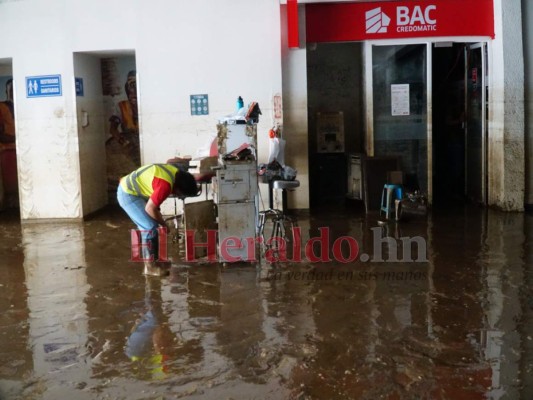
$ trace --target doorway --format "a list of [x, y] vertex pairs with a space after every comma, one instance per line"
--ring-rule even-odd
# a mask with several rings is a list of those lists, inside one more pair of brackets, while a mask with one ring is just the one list
[[447, 43], [433, 46], [433, 62], [433, 160], [434, 203], [436, 206], [465, 203], [486, 204], [487, 198], [487, 101], [488, 89], [486, 75], [486, 43]]
[[18, 174], [16, 148], [16, 130], [15, 111], [14, 88], [12, 61], [11, 59], [0, 59], [0, 210], [17, 208], [19, 207]]
[[[404, 185], [408, 191], [418, 190], [427, 195], [429, 202], [435, 205], [471, 202], [477, 204], [486, 204], [488, 187], [487, 177], [488, 105], [487, 42], [421, 42], [405, 40], [401, 41], [381, 41], [308, 44], [307, 52], [310, 192], [311, 207], [338, 203], [345, 199], [347, 160], [351, 153], [365, 153], [369, 156], [395, 158], [403, 174]], [[337, 149], [332, 141], [320, 141], [320, 119], [333, 117], [340, 112], [343, 114], [343, 146]], [[338, 139], [337, 129], [334, 135], [322, 135]]]
[[430, 202], [435, 205], [470, 202], [477, 204], [486, 204], [487, 194], [487, 136], [488, 94], [486, 60], [486, 43], [425, 43], [407, 42], [396, 42], [368, 42], [365, 52], [369, 61], [365, 64], [367, 111], [367, 155], [383, 157], [395, 157], [404, 175], [404, 185], [408, 191], [419, 190], [427, 195]]
[[74, 69], [76, 81], [76, 104], [78, 120], [78, 129], [83, 216], [93, 212], [107, 205], [116, 203], [116, 190], [120, 178], [139, 167], [141, 163], [140, 150], [139, 113], [137, 99], [137, 76], [135, 54], [133, 50], [119, 50], [102, 52], [74, 53]]

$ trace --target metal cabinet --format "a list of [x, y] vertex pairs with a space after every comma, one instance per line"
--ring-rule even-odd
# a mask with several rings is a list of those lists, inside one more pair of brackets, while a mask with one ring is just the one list
[[240, 162], [230, 163], [226, 162], [224, 167], [218, 170], [216, 175], [217, 181], [217, 190], [215, 193], [217, 203], [238, 202], [243, 202], [254, 201], [257, 194], [257, 186], [258, 188], [256, 166], [256, 162]]
[[245, 161], [241, 162], [227, 161], [217, 170], [214, 196], [218, 209], [218, 232], [219, 260], [224, 262], [255, 261], [255, 244], [257, 221], [257, 196], [258, 192], [257, 171], [257, 165], [255, 161]]

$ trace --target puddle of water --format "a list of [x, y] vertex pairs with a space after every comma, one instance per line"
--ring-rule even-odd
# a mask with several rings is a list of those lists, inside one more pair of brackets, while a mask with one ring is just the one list
[[[340, 262], [337, 256], [327, 263], [312, 263], [303, 256], [301, 262], [268, 264], [263, 260], [254, 265], [174, 264], [168, 278], [144, 278], [141, 266], [129, 261], [129, 222], [119, 213], [104, 214], [81, 224], [21, 224], [2, 215], [0, 286], [0, 398], [79, 399], [171, 399], [279, 398], [296, 399], [413, 399], [533, 398], [533, 353], [532, 216], [474, 209], [435, 213], [427, 219], [389, 225], [376, 237], [376, 217], [341, 213], [299, 216], [303, 243], [318, 235], [322, 226], [330, 229], [326, 248], [332, 249], [338, 237], [354, 237], [359, 243], [359, 254], [369, 254], [369, 261]], [[406, 262], [402, 238], [423, 237], [425, 262]], [[336, 254], [350, 258], [348, 240]], [[422, 250], [413, 243], [411, 259], [416, 260]], [[392, 237], [398, 246], [397, 253], [387, 245]], [[393, 253], [405, 261], [386, 262]], [[320, 243], [312, 250], [319, 255]]]

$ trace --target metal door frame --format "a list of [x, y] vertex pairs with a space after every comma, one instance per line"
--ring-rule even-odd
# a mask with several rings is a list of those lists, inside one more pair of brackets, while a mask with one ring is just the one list
[[465, 189], [464, 187], [465, 197], [468, 193], [468, 176], [467, 172], [468, 164], [467, 152], [468, 138], [468, 75], [469, 69], [467, 51], [469, 50], [481, 49], [481, 65], [482, 71], [481, 78], [481, 85], [482, 89], [481, 98], [482, 105], [481, 110], [481, 129], [482, 133], [481, 144], [481, 201], [482, 205], [487, 205], [488, 162], [488, 127], [487, 114], [488, 98], [487, 94], [488, 88], [487, 60], [488, 56], [488, 43], [485, 41], [471, 42], [472, 44], [465, 43], [465, 84], [464, 91], [465, 99], [464, 98], [465, 109]]

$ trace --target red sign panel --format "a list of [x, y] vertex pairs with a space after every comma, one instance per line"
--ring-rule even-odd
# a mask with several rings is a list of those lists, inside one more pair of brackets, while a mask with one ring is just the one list
[[288, 0], [287, 5], [287, 12], [288, 34], [288, 44], [289, 48], [299, 48], [299, 34], [298, 11], [298, 7], [297, 0]]
[[493, 0], [412, 0], [408, 1], [353, 3], [306, 4], [306, 20], [307, 42], [328, 42], [430, 37], [443, 36], [447, 37], [460, 36], [486, 36], [494, 38], [494, 23]]

